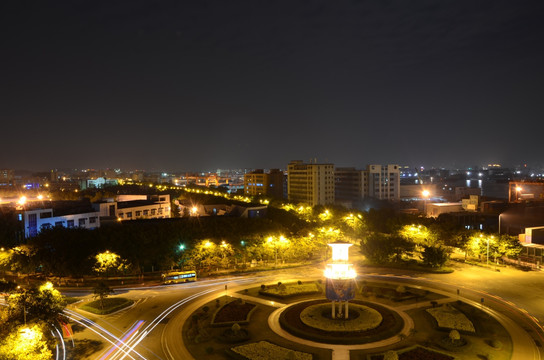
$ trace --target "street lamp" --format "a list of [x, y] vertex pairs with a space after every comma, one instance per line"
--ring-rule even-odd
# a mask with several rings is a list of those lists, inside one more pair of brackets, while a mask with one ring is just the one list
[[427, 199], [429, 198], [430, 194], [431, 193], [427, 190], [423, 190], [422, 193], [422, 195], [424, 199], [424, 211], [425, 217], [427, 216], [426, 207]]
[[516, 192], [516, 201], [519, 201], [519, 195], [522, 190], [523, 189], [519, 186], [518, 186], [515, 188]]

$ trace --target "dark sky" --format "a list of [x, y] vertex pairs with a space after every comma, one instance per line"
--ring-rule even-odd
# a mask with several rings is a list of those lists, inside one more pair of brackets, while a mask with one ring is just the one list
[[285, 167], [289, 160], [315, 158], [342, 166], [363, 166], [369, 163], [393, 163], [432, 166], [467, 166], [499, 162], [505, 164], [544, 164], [544, 1], [467, 0], [281, 1], [36, 1], [5, 0], [0, 4], [0, 168], [31, 169], [105, 167], [176, 170], [205, 170], [217, 168], [258, 168]]

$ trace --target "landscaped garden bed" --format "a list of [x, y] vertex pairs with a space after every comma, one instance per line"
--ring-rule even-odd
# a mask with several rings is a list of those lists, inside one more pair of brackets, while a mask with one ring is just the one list
[[[381, 324], [373, 329], [354, 331], [334, 331], [319, 329], [306, 325], [301, 319], [301, 313], [309, 306], [321, 304], [328, 304], [330, 310], [330, 301], [321, 299], [319, 300], [307, 301], [293, 305], [282, 312], [279, 319], [280, 324], [282, 328], [294, 335], [303, 338], [324, 343], [345, 344], [359, 344], [372, 342], [385, 339], [395, 335], [401, 331], [404, 325], [404, 321], [397, 313], [377, 304], [355, 300], [349, 303], [365, 306], [377, 311], [382, 318]], [[353, 312], [358, 311], [353, 307]], [[341, 322], [347, 320], [337, 320]]]
[[426, 310], [437, 322], [439, 328], [460, 330], [461, 331], [470, 332], [474, 333], [475, 329], [473, 323], [467, 318], [465, 314], [458, 310], [449, 303], [446, 303], [439, 307], [430, 308]]
[[269, 296], [283, 299], [297, 296], [317, 294], [321, 292], [321, 288], [317, 282], [302, 282], [300, 281], [296, 283], [280, 283], [273, 285], [261, 285], [261, 289], [259, 291], [259, 295]]
[[115, 312], [132, 305], [134, 301], [129, 299], [118, 297], [110, 298], [103, 299], [103, 308], [102, 308], [100, 300], [93, 301], [80, 306], [79, 308], [86, 311], [99, 315], [104, 315], [109, 314]]
[[429, 291], [402, 286], [393, 287], [383, 286], [382, 284], [368, 283], [364, 281], [360, 283], [361, 291], [361, 295], [364, 297], [373, 297], [387, 299], [393, 302], [404, 302], [410, 300], [414, 300], [419, 301], [424, 299], [435, 298], [434, 294], [430, 294]]
[[[426, 348], [419, 346], [397, 352], [399, 360], [453, 360], [456, 359], [452, 356]], [[386, 354], [381, 354], [377, 355], [372, 355], [368, 357], [371, 360], [384, 360]]]
[[319, 304], [309, 306], [300, 313], [300, 318], [303, 323], [308, 326], [325, 331], [337, 332], [356, 331], [365, 331], [378, 327], [383, 320], [381, 314], [377, 311], [369, 307], [353, 303], [349, 305], [349, 314], [348, 319], [332, 319], [331, 308], [331, 303]]
[[273, 344], [267, 341], [259, 341], [259, 342], [247, 344], [231, 348], [227, 353], [233, 357], [238, 359], [259, 360], [279, 359], [300, 360], [312, 360], [313, 358], [312, 354], [307, 353], [286, 348]]
[[247, 303], [239, 299], [237, 299], [227, 303], [219, 308], [214, 314], [211, 322], [212, 326], [227, 326], [231, 325], [235, 323], [242, 324], [248, 324], [251, 313], [255, 310], [256, 306], [255, 304]]

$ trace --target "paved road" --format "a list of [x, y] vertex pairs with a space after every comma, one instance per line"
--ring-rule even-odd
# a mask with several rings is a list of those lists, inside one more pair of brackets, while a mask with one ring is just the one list
[[[178, 359], [177, 354], [168, 354], [174, 351], [163, 345], [174, 341], [180, 330], [179, 325], [170, 320], [182, 309], [191, 305], [194, 296], [208, 296], [209, 292], [218, 292], [223, 291], [226, 282], [230, 287], [239, 284], [251, 284], [322, 277], [322, 270], [315, 267], [302, 268], [281, 270], [215, 280], [201, 280], [197, 283], [123, 290], [117, 295], [134, 299], [137, 303], [129, 309], [107, 316], [95, 316], [85, 313], [84, 315], [118, 338], [127, 337], [125, 341], [129, 347], [134, 347], [142, 357], [135, 355], [124, 357], [128, 359]], [[544, 321], [544, 273], [536, 272], [524, 272], [512, 269], [503, 269], [499, 272], [481, 268], [457, 264], [454, 274], [438, 274], [416, 273], [410, 271], [374, 268], [360, 268], [359, 273], [370, 278], [375, 275], [394, 275], [396, 280], [412, 283], [415, 276], [427, 286], [455, 295], [458, 288], [463, 297], [476, 302], [484, 298], [484, 305], [501, 316], [505, 316], [512, 319], [530, 333], [539, 344], [544, 344], [543, 330], [534, 323], [532, 316], [539, 321]], [[75, 340], [94, 339], [111, 346], [103, 346], [101, 350], [87, 354], [81, 358], [109, 360], [121, 358], [122, 351], [107, 352], [114, 347], [88, 328], [75, 334]], [[168, 332], [164, 331], [168, 325]], [[503, 299], [511, 304], [505, 303]]]

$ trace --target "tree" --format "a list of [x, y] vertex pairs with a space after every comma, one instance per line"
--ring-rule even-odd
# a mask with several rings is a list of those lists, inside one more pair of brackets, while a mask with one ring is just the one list
[[361, 241], [360, 251], [366, 258], [375, 263], [379, 264], [389, 262], [391, 258], [394, 254], [394, 250], [389, 241], [389, 236], [385, 234], [379, 233], [374, 233], [369, 235], [366, 239]]
[[446, 249], [440, 246], [424, 246], [424, 251], [420, 254], [424, 264], [434, 268], [442, 267], [446, 263], [449, 258], [449, 255]]
[[94, 269], [96, 272], [105, 274], [106, 278], [108, 277], [108, 273], [113, 271], [116, 272], [122, 272], [128, 270], [129, 266], [125, 260], [121, 259], [120, 256], [115, 253], [109, 251], [105, 251], [107, 252], [100, 253], [95, 256], [96, 262]]
[[389, 235], [389, 243], [392, 248], [395, 255], [394, 260], [396, 262], [401, 262], [403, 255], [411, 254], [415, 247], [414, 243], [408, 240], [407, 240], [400, 236], [395, 234]]
[[46, 336], [45, 326], [38, 324], [28, 326], [22, 325], [13, 329], [0, 344], [0, 358], [4, 360], [49, 360], [53, 358], [53, 354], [51, 350], [52, 344], [52, 340]]
[[171, 202], [171, 217], [176, 218], [182, 217], [181, 216], [181, 212], [178, 204], [176, 202], [178, 201], [173, 199]]
[[114, 290], [110, 288], [107, 284], [103, 282], [99, 282], [94, 288], [94, 299], [99, 298], [101, 307], [102, 310], [104, 307], [104, 299], [111, 294], [114, 293]]
[[65, 305], [63, 297], [58, 290], [54, 289], [52, 284], [48, 282], [38, 288], [35, 287], [10, 294], [7, 298], [8, 312], [7, 314], [8, 322], [14, 324], [21, 324], [33, 321], [42, 321], [48, 324], [54, 323], [61, 319]]
[[399, 231], [399, 235], [405, 239], [414, 243], [420, 246], [430, 245], [434, 244], [437, 240], [436, 238], [436, 234], [430, 231], [426, 226], [422, 225], [405, 225]]
[[495, 245], [492, 250], [494, 255], [497, 257], [510, 256], [516, 256], [520, 253], [523, 248], [518, 238], [510, 235], [503, 234], [498, 237]]

